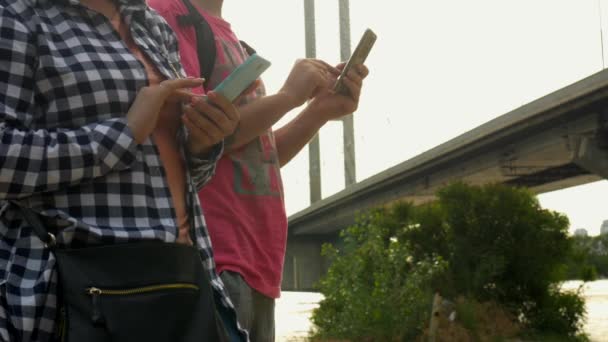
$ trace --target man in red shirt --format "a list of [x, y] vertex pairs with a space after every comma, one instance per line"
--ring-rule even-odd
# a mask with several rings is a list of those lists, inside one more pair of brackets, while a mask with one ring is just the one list
[[[218, 271], [237, 309], [239, 322], [249, 331], [252, 341], [274, 341], [274, 300], [279, 297], [287, 235], [287, 223], [280, 169], [298, 153], [327, 121], [352, 113], [356, 110], [363, 80], [369, 72], [364, 65], [354, 67], [344, 81], [352, 96], [334, 94], [331, 89], [344, 64], [334, 67], [317, 59], [303, 59], [296, 62], [283, 86], [276, 94], [266, 95], [262, 85], [239, 104], [241, 118], [237, 130], [225, 143], [225, 154], [218, 163], [215, 176], [199, 194], [208, 225]], [[215, 37], [216, 47], [216, 61], [206, 88], [212, 89], [249, 56], [228, 23], [222, 17], [223, 0], [190, 0], [208, 23]], [[148, 0], [151, 7], [157, 10], [177, 33], [182, 62], [188, 76], [201, 76], [194, 27], [179, 25], [177, 17], [189, 14], [182, 0]], [[310, 101], [296, 118], [280, 129], [273, 130], [271, 126], [289, 111], [304, 104]]]

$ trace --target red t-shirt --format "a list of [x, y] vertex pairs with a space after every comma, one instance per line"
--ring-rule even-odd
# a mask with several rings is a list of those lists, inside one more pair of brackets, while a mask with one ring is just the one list
[[[277, 299], [280, 295], [280, 288], [287, 237], [287, 219], [284, 206], [283, 190], [278, 157], [274, 136], [270, 128], [266, 133], [258, 137], [240, 149], [222, 157], [217, 165], [215, 176], [199, 193], [211, 240], [218, 273], [227, 270], [239, 273], [252, 288], [269, 297]], [[228, 22], [201, 11], [207, 20], [215, 36], [217, 53], [215, 66], [208, 84], [211, 90], [218, 84], [246, 59], [247, 55]], [[176, 32], [178, 38], [182, 63], [188, 76], [201, 77], [196, 48], [196, 35], [192, 26], [180, 26], [177, 22], [177, 16], [189, 13], [181, 0], [149, 0], [149, 5], [160, 13]], [[256, 93], [245, 99], [243, 104], [265, 94], [262, 86]]]

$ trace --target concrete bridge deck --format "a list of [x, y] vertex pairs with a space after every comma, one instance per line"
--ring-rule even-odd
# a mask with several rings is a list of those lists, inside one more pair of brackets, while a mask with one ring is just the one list
[[416, 203], [423, 203], [432, 200], [436, 191], [444, 185], [459, 180], [474, 184], [497, 182], [528, 187], [536, 193], [543, 193], [608, 178], [608, 70], [604, 70], [505, 114], [417, 156], [347, 188], [289, 217], [289, 236], [283, 285], [284, 289], [309, 289], [328, 265], [319, 255], [322, 242], [335, 242], [339, 231], [353, 223], [357, 214], [375, 206], [385, 205], [398, 200], [407, 200]]

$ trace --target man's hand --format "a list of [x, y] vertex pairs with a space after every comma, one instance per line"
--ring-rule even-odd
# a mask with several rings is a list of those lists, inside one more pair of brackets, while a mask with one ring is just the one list
[[[348, 73], [343, 79], [344, 84], [350, 92], [346, 95], [338, 94], [333, 92], [330, 88], [326, 88], [317, 94], [309, 104], [309, 109], [321, 118], [326, 121], [337, 119], [341, 117], [355, 112], [358, 107], [363, 81], [370, 72], [365, 65], [355, 65], [350, 69]], [[341, 63], [335, 68], [340, 71], [345, 67], [345, 63]], [[335, 76], [331, 81], [332, 87], [336, 80]]]
[[303, 104], [320, 92], [328, 89], [333, 85], [332, 80], [336, 79], [340, 72], [337, 68], [333, 67], [325, 62], [317, 59], [301, 59], [296, 61], [287, 79], [278, 93], [286, 95], [290, 98], [292, 107], [297, 107]]
[[231, 135], [235, 130], [238, 125], [240, 118], [237, 108], [229, 101], [224, 97], [212, 91], [207, 94], [207, 100], [201, 97], [194, 98], [191, 103], [183, 106], [183, 110], [182, 121], [189, 131], [187, 145], [189, 152], [194, 155], [199, 156], [209, 152], [212, 146], [220, 142], [226, 137]]

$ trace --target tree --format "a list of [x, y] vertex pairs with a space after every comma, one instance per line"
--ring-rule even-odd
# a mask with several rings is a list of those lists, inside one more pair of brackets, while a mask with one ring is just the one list
[[386, 341], [395, 340], [412, 341], [422, 330], [430, 314], [433, 291], [432, 279], [435, 275], [443, 272], [446, 264], [437, 258], [430, 258], [413, 263], [413, 258], [402, 238], [401, 233], [408, 225], [413, 224], [413, 205], [402, 203], [388, 209], [382, 208], [373, 210], [355, 225], [341, 233], [344, 242], [341, 251], [330, 245], [324, 246], [324, 254], [330, 257], [333, 261], [326, 276], [320, 281], [319, 288], [324, 295], [319, 308], [314, 311], [312, 320], [317, 329], [314, 335], [321, 338], [339, 338], [357, 341], [367, 339]]

